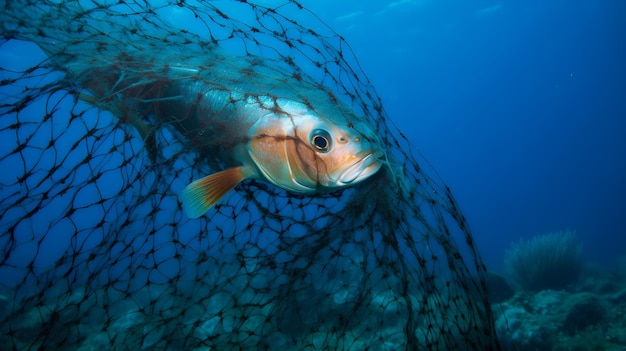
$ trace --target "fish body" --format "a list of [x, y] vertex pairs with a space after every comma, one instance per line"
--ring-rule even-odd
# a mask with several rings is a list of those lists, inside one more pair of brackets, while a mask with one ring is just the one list
[[[257, 179], [264, 180], [293, 193], [308, 194], [328, 192], [360, 182], [378, 171], [382, 165], [383, 151], [370, 130], [357, 130], [345, 123], [340, 123], [342, 111], [336, 110], [337, 117], [328, 118], [310, 106], [289, 98], [272, 95], [259, 95], [241, 92], [237, 90], [220, 90], [211, 85], [205, 85], [197, 83], [188, 84], [182, 81], [169, 89], [168, 96], [180, 96], [165, 109], [170, 119], [186, 122], [179, 123], [179, 129], [201, 131], [190, 137], [197, 144], [205, 146], [230, 167], [192, 182], [180, 195], [187, 215], [192, 218], [199, 217], [241, 181], [245, 179]], [[331, 111], [327, 106], [319, 111]], [[182, 117], [179, 111], [188, 111]]]
[[384, 153], [378, 138], [367, 123], [362, 123], [352, 110], [323, 87], [303, 79], [285, 79], [288, 75], [271, 67], [259, 58], [227, 56], [220, 51], [208, 54], [212, 59], [211, 64], [193, 59], [191, 63], [171, 63], [172, 56], [156, 56], [151, 59], [163, 68], [148, 74], [134, 67], [141, 52], [131, 58], [132, 62], [71, 73], [94, 96], [82, 99], [111, 110], [117, 115], [136, 116], [129, 119], [148, 140], [149, 127], [143, 124], [144, 116], [151, 116], [174, 127], [211, 162], [212, 169], [221, 166], [222, 170], [192, 182], [179, 194], [185, 211], [191, 219], [202, 215], [245, 178], [264, 180], [293, 193], [308, 194], [324, 193], [359, 183], [378, 171], [382, 167]]

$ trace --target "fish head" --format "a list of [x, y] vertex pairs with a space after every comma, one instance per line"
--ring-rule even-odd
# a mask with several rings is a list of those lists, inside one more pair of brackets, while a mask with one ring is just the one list
[[358, 183], [376, 173], [383, 164], [382, 158], [384, 154], [374, 133], [365, 126], [355, 127], [346, 123], [339, 123], [334, 119], [326, 118], [312, 111], [302, 104], [291, 101], [278, 101], [281, 113], [271, 112], [264, 116], [255, 124], [248, 145], [248, 153], [264, 178], [277, 186], [293, 192], [306, 194], [331, 191]]

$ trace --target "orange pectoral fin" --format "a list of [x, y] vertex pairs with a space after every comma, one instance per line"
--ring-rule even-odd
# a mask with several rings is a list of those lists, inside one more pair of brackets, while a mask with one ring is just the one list
[[246, 177], [241, 166], [215, 173], [194, 181], [186, 187], [179, 196], [182, 202], [184, 210], [189, 218], [198, 218], [211, 208], [216, 203], [227, 193], [232, 189]]

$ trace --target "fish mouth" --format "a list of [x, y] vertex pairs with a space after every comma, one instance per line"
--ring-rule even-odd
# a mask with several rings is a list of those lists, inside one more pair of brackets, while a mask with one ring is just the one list
[[378, 171], [381, 167], [383, 162], [381, 159], [383, 152], [376, 152], [374, 153], [369, 153], [358, 161], [346, 168], [339, 176], [339, 182], [345, 185], [355, 183], [365, 179]]

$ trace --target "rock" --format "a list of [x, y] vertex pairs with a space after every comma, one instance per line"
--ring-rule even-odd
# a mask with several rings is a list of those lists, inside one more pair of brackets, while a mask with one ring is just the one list
[[490, 271], [487, 275], [488, 296], [490, 304], [500, 303], [509, 299], [514, 296], [514, 291], [505, 279], [501, 276]]
[[592, 294], [584, 293], [586, 294], [577, 294], [563, 322], [563, 328], [567, 333], [572, 334], [576, 333], [601, 322], [607, 317], [607, 309], [604, 303], [596, 296]]

